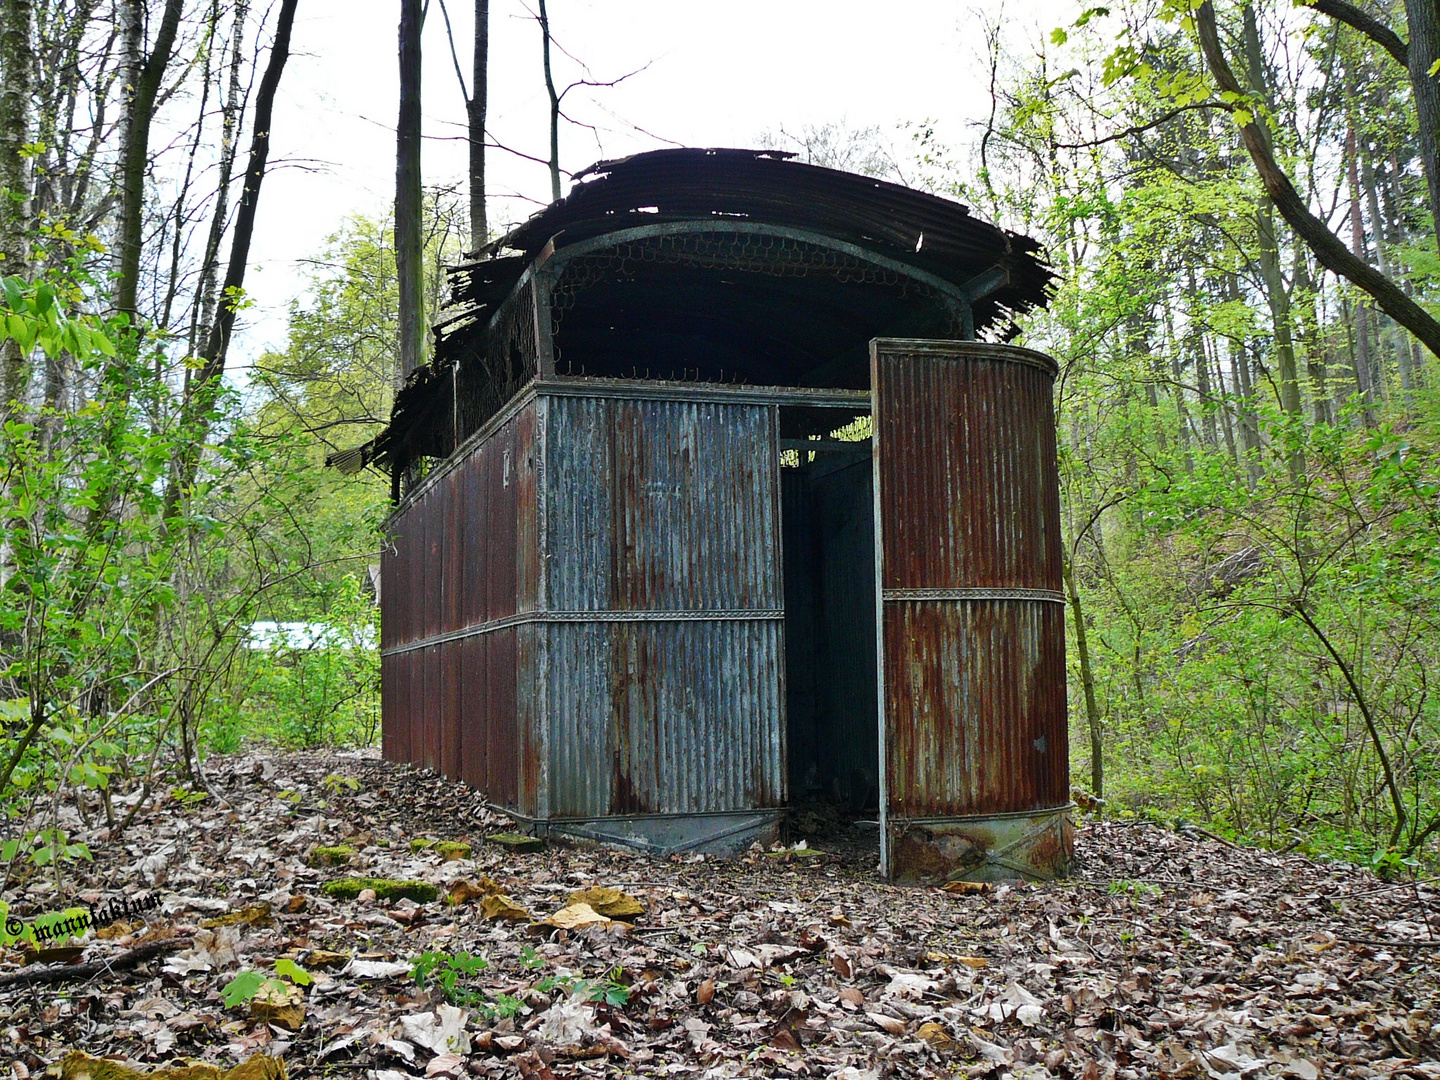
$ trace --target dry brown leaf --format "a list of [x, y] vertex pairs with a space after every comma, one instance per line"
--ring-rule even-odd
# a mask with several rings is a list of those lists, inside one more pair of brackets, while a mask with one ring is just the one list
[[831, 954], [831, 964], [836, 973], [843, 979], [849, 980], [853, 975], [853, 968], [848, 958], [838, 952]]
[[636, 898], [618, 889], [599, 887], [594, 887], [571, 893], [568, 899], [568, 904], [587, 904], [597, 913], [608, 918], [630, 920], [646, 913], [643, 904]]
[[288, 985], [279, 985], [273, 982], [265, 984], [250, 1002], [250, 1016], [264, 1023], [276, 1025], [297, 1033], [303, 1025], [305, 1011], [303, 991], [299, 987]]
[[884, 1014], [875, 1012], [867, 1012], [866, 1017], [891, 1035], [903, 1035], [906, 1027], [905, 1022]]
[[504, 894], [494, 893], [485, 896], [481, 903], [481, 909], [486, 918], [493, 919], [501, 919], [509, 921], [529, 921], [530, 915], [526, 909]]
[[838, 993], [841, 1001], [846, 1002], [858, 1007], [864, 1005], [865, 999], [863, 992], [857, 988], [852, 986], [841, 987]]
[[707, 978], [698, 985], [696, 991], [696, 999], [699, 1004], [704, 1005], [709, 1004], [714, 997], [715, 991], [715, 984], [713, 979]]
[[988, 966], [988, 960], [982, 957], [966, 956], [957, 956], [953, 958], [954, 962], [971, 968], [978, 969]]

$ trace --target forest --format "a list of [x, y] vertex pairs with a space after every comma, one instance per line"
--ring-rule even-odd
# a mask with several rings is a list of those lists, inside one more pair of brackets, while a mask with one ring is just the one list
[[[1338, 2], [1212, 7], [1178, 2], [1086, 9], [1043, 39], [1019, 42], [992, 16], [973, 62], [987, 64], [991, 98], [968, 146], [943, 146], [923, 116], [894, 133], [833, 123], [756, 137], [818, 163], [894, 178], [964, 201], [979, 216], [1041, 239], [1056, 276], [1049, 308], [1023, 318], [1021, 341], [1058, 359], [1074, 783], [1114, 813], [1194, 822], [1230, 840], [1339, 857], [1389, 872], [1420, 868], [1440, 852], [1440, 708], [1428, 678], [1440, 641], [1440, 501], [1432, 280], [1440, 270], [1433, 210], [1440, 192], [1432, 28], [1423, 4], [1369, 10]], [[421, 254], [399, 260], [390, 209], [341, 222], [290, 307], [287, 347], [237, 361], [229, 337], [245, 310], [246, 255], [262, 199], [270, 119], [296, 5], [32, 2], [6, 3], [0, 107], [4, 270], [3, 726], [0, 730], [0, 788], [10, 864], [77, 858], [61, 805], [120, 834], [146, 802], [205, 787], [204, 759], [251, 743], [299, 748], [374, 744], [379, 716], [373, 571], [388, 505], [383, 477], [347, 479], [321, 466], [327, 453], [359, 443], [385, 423], [403, 352], [425, 355], [417, 332], [445, 308], [443, 266], [484, 239], [483, 153], [469, 180], [398, 200]], [[252, 626], [290, 626], [257, 649]]]
[[[1016, 342], [1056, 358], [1072, 785], [1086, 822], [1072, 891], [957, 886], [899, 898], [852, 849], [754, 851], [732, 867], [581, 852], [474, 854], [467, 838], [507, 827], [477, 793], [380, 762], [379, 560], [392, 503], [389, 476], [326, 467], [382, 430], [403, 380], [430, 356], [449, 301], [445, 271], [529, 212], [486, 189], [486, 152], [512, 154], [486, 128], [488, 0], [475, 0], [475, 36], [428, 55], [461, 84], [443, 108], [469, 141], [467, 174], [443, 179], [422, 170], [419, 26], [458, 7], [401, 0], [384, 11], [400, 28], [394, 200], [337, 221], [289, 300], [284, 346], [260, 349], [247, 334], [253, 241], [266, 216], [272, 140], [301, 0], [0, 0], [0, 840], [6, 944], [53, 966], [0, 972], [0, 1020], [23, 1080], [79, 1048], [157, 1062], [203, 1049], [208, 1061], [291, 1051], [292, 1074], [579, 1076], [618, 1066], [659, 1075], [799, 1075], [1202, 1076], [1435, 1075], [1433, 880], [1440, 856], [1440, 525], [1440, 4], [1433, 0], [1136, 0], [1073, 10], [1037, 36], [997, 6], [963, 16], [985, 99], [966, 103], [964, 140], [942, 134], [944, 101], [921, 101], [893, 128], [754, 116], [754, 145], [962, 201], [974, 216], [1039, 240], [1054, 277], [1047, 306], [1019, 316]], [[121, 887], [174, 891], [163, 930], [94, 930], [109, 959], [85, 963], [43, 915]], [[625, 81], [555, 75], [564, 53], [543, 0], [533, 12], [536, 81], [550, 121], [528, 156], [551, 180], [532, 203], [561, 198], [568, 92]], [[141, 967], [183, 948], [144, 989], [46, 997], [37, 989]], [[352, 879], [352, 892], [308, 889], [333, 865], [431, 880]], [[470, 923], [436, 915], [437, 886]]]

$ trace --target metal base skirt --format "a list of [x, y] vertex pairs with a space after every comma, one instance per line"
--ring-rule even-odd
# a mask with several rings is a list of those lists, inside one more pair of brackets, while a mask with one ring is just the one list
[[938, 883], [953, 881], [1049, 880], [1065, 876], [1073, 855], [1074, 835], [1073, 803], [1058, 808], [996, 815], [914, 819], [890, 818], [889, 827], [890, 879], [905, 883]]
[[732, 858], [744, 852], [756, 841], [766, 846], [777, 838], [782, 810], [766, 810], [687, 814], [618, 816], [589, 819], [523, 819], [536, 836], [551, 836], [625, 847], [662, 857], [680, 853], [699, 853]]

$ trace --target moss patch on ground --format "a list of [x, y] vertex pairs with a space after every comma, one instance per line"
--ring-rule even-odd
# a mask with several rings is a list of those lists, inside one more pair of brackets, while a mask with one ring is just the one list
[[408, 898], [418, 903], [434, 902], [438, 895], [437, 886], [425, 882], [363, 877], [346, 877], [328, 881], [321, 886], [322, 893], [333, 898], [351, 900], [357, 898], [361, 892], [367, 889], [374, 890], [377, 899], [386, 900]]
[[433, 850], [445, 860], [464, 859], [469, 858], [473, 850], [471, 844], [461, 841], [442, 841], [435, 844]]
[[318, 846], [310, 853], [309, 862], [310, 867], [325, 867], [345, 864], [357, 853], [354, 848], [347, 845]]

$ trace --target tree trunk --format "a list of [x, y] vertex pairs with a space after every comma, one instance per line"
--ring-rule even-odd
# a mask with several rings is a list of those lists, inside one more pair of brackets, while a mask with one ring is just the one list
[[1326, 368], [1320, 330], [1321, 326], [1316, 307], [1316, 290], [1310, 275], [1308, 263], [1297, 236], [1293, 246], [1295, 293], [1300, 299], [1303, 322], [1301, 337], [1306, 353], [1307, 378], [1311, 395], [1312, 421], [1315, 425], [1330, 423], [1331, 417]]
[[257, 94], [252, 126], [252, 141], [234, 228], [226, 273], [217, 303], [215, 317], [202, 351], [197, 381], [207, 396], [206, 407], [211, 402], [225, 364], [238, 307], [241, 301], [262, 184], [266, 174], [274, 103], [280, 80], [289, 55], [289, 46], [298, 0], [282, 0], [272, 50]]
[[[1374, 383], [1375, 370], [1372, 364], [1368, 305], [1358, 300], [1355, 306], [1355, 338], [1356, 342], [1355, 369], [1357, 388], [1365, 405], [1364, 417], [1367, 428], [1375, 425], [1373, 407], [1375, 402]], [[1364, 227], [1361, 213], [1357, 161], [1358, 155], [1354, 128], [1350, 127], [1347, 132], [1348, 178], [1350, 193], [1350, 215], [1352, 248], [1357, 259], [1365, 259], [1367, 254]]]
[[1194, 309], [1197, 303], [1196, 281], [1192, 270], [1187, 276], [1187, 287], [1189, 299], [1187, 324], [1187, 349], [1193, 361], [1200, 414], [1200, 430], [1203, 445], [1212, 450], [1218, 447], [1218, 441], [1208, 363], [1198, 317]]
[[[1261, 477], [1259, 451], [1261, 444], [1257, 415], [1255, 410], [1249, 358], [1242, 342], [1231, 339], [1229, 350], [1232, 384], [1238, 404], [1238, 416], [1241, 450], [1244, 457], [1249, 489], [1254, 490]], [[1226, 292], [1229, 300], [1239, 300], [1241, 296], [1238, 282], [1234, 272], [1226, 275]]]
[[142, 60], [144, 49], [144, 0], [124, 0], [122, 10], [125, 64], [129, 69], [129, 91], [121, 153], [120, 201], [117, 225], [117, 273], [114, 297], [115, 308], [132, 319], [132, 334], [138, 327], [137, 297], [139, 284], [145, 185], [148, 163], [150, 131], [158, 94], [173, 51], [184, 0], [166, 0], [152, 51]]
[[282, 0], [272, 50], [257, 94], [252, 126], [252, 142], [234, 227], [226, 273], [213, 320], [205, 339], [194, 380], [186, 382], [185, 415], [195, 434], [180, 456], [167, 486], [165, 497], [167, 513], [173, 511], [184, 491], [193, 484], [200, 447], [210, 426], [210, 414], [218, 394], [236, 316], [242, 297], [249, 252], [257, 216], [259, 197], [267, 166], [274, 102], [283, 70], [288, 60], [290, 39], [298, 0]]
[[[29, 118], [33, 63], [32, 0], [4, 0], [0, 5], [0, 274], [21, 277], [29, 277], [30, 181], [28, 164], [23, 149], [29, 140]], [[26, 358], [15, 341], [7, 338], [0, 347], [0, 424], [9, 417], [12, 405], [22, 397], [26, 381]]]
[[552, 193], [552, 201], [558, 201], [561, 197], [561, 187], [558, 146], [558, 137], [560, 113], [560, 100], [555, 88], [551, 65], [551, 38], [547, 10], [545, 0], [538, 0], [539, 19], [542, 31], [544, 79], [550, 103], [550, 148], [549, 165]]
[[1219, 342], [1211, 338], [1215, 383], [1218, 399], [1218, 408], [1226, 449], [1231, 460], [1238, 464], [1240, 459], [1232, 415], [1231, 403], [1225, 399], [1226, 386], [1220, 356]]
[[[1278, 369], [1280, 406], [1283, 412], [1295, 418], [1302, 415], [1296, 358], [1294, 353], [1290, 294], [1285, 285], [1273, 215], [1273, 202], [1269, 196], [1260, 198], [1256, 212], [1259, 264], [1271, 313]], [[1273, 111], [1273, 96], [1270, 77], [1265, 65], [1253, 6], [1246, 4], [1242, 9], [1244, 54], [1248, 85]], [[1287, 467], [1292, 480], [1298, 479], [1305, 471], [1303, 451], [1296, 446], [1287, 456]]]
[[398, 385], [422, 364], [424, 352], [422, 238], [421, 121], [421, 34], [423, 19], [421, 0], [401, 0], [399, 44], [400, 101], [397, 128], [395, 219], [395, 244], [399, 290]]
[[1432, 218], [1440, 225], [1440, 84], [1429, 70], [1440, 57], [1440, 3], [1435, 0], [1404, 0], [1408, 27], [1408, 68], [1418, 123], [1418, 143], [1427, 181]]
[[[241, 83], [244, 29], [248, 16], [249, 0], [236, 0], [233, 16], [232, 40], [227, 93], [222, 102], [221, 145], [215, 206], [210, 224], [203, 256], [196, 302], [192, 306], [191, 325], [188, 337], [189, 350], [193, 356], [205, 346], [202, 337], [213, 323], [218, 284], [219, 250], [228, 221], [229, 196], [238, 146], [238, 136], [243, 110], [243, 91]], [[185, 379], [187, 391], [191, 382], [192, 370], [187, 368]]]
[[1188, 410], [1186, 406], [1180, 356], [1174, 337], [1173, 316], [1167, 305], [1166, 318], [1166, 330], [1170, 348], [1171, 362], [1171, 377], [1172, 391], [1177, 412], [1177, 442], [1183, 456], [1184, 469], [1187, 475], [1193, 472], [1194, 463], [1191, 447], [1191, 424]]
[[471, 245], [477, 251], [488, 242], [488, 228], [485, 199], [485, 128], [487, 112], [488, 82], [488, 20], [489, 0], [475, 0], [474, 11], [475, 22], [473, 60], [473, 91], [467, 105], [469, 144]]
[[1090, 746], [1092, 793], [1098, 798], [1104, 797], [1103, 735], [1102, 718], [1095, 698], [1094, 681], [1080, 596], [1075, 581], [1072, 560], [1068, 557], [1062, 562], [1063, 580], [1069, 597], [1076, 636], [1076, 646], [1085, 703]]
[[[1375, 170], [1367, 148], [1360, 156], [1360, 177], [1372, 223], [1377, 259], [1381, 272], [1391, 277], [1395, 269], [1388, 256], [1386, 230], [1382, 216]], [[1406, 412], [1411, 410], [1413, 387], [1409, 343], [1403, 330], [1387, 319], [1382, 326], [1383, 337], [1389, 349], [1395, 356], [1402, 392], [1402, 405]]]

